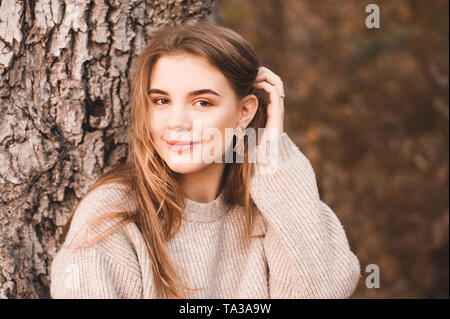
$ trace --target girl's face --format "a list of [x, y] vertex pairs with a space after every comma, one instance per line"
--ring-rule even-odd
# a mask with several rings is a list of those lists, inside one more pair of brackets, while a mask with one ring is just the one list
[[[151, 133], [157, 152], [172, 170], [178, 173], [185, 174], [196, 172], [215, 162], [224, 162], [223, 155], [230, 145], [233, 137], [232, 130], [238, 126], [240, 118], [240, 112], [239, 101], [224, 75], [204, 58], [188, 54], [181, 54], [177, 55], [165, 55], [160, 57], [154, 66], [151, 74], [149, 95], [150, 99]], [[173, 146], [167, 141], [179, 141], [185, 143], [194, 142], [192, 146], [188, 144]]]

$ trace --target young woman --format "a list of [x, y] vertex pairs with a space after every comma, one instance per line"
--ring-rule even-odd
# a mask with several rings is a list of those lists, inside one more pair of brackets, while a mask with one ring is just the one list
[[[253, 49], [239, 34], [227, 28], [201, 23], [193, 26], [184, 25], [165, 28], [156, 33], [137, 61], [132, 87], [129, 155], [126, 164], [101, 178], [90, 190], [74, 211], [64, 230], [64, 245], [54, 258], [51, 268], [51, 297], [56, 298], [347, 298], [353, 293], [360, 277], [360, 263], [350, 249], [343, 227], [331, 209], [320, 200], [314, 172], [309, 161], [283, 130], [284, 92], [281, 78], [260, 64]], [[250, 145], [253, 138], [243, 138], [242, 131], [262, 128], [254, 148]], [[233, 161], [225, 160], [236, 151]], [[194, 160], [194, 153], [202, 155]]]

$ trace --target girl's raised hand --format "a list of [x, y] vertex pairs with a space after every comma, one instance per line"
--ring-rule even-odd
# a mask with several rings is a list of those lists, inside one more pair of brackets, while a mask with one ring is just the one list
[[268, 117], [265, 129], [260, 141], [258, 144], [264, 143], [270, 139], [270, 130], [275, 129], [277, 133], [276, 136], [280, 136], [283, 132], [284, 118], [284, 90], [283, 83], [280, 77], [267, 68], [262, 66], [261, 65], [257, 76], [253, 85], [256, 89], [264, 89], [270, 96], [267, 108], [267, 113]]

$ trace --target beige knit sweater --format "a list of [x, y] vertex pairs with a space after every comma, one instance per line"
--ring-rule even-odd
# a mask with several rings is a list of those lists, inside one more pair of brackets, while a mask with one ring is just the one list
[[[284, 132], [278, 139], [279, 165], [276, 171], [267, 170], [264, 161], [274, 161], [258, 147], [256, 151], [256, 171], [251, 181], [251, 196], [259, 208], [255, 218], [255, 234], [266, 234], [263, 238], [240, 241], [235, 238], [245, 235], [245, 221], [243, 207], [226, 204], [223, 200], [223, 193], [209, 203], [196, 202], [186, 198], [186, 207], [180, 232], [167, 244], [171, 254], [186, 270], [194, 287], [203, 289], [188, 294], [189, 298], [347, 298], [352, 295], [360, 278], [360, 265], [357, 257], [351, 251], [342, 225], [332, 210], [320, 200], [314, 171], [309, 161]], [[51, 267], [51, 298], [161, 298], [154, 286], [151, 261], [142, 236], [134, 222], [91, 247], [75, 251], [62, 247], [54, 257]], [[115, 184], [101, 186], [84, 198], [75, 214], [65, 243], [70, 242], [88, 220], [108, 211], [111, 206], [119, 203], [132, 209], [133, 203], [124, 202], [123, 186]], [[91, 238], [107, 228], [109, 224], [105, 223], [90, 230], [86, 238]], [[185, 284], [189, 284], [181, 270], [177, 273]]]

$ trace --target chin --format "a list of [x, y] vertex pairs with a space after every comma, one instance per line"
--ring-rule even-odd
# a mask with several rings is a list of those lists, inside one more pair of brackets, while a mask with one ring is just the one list
[[210, 164], [202, 163], [174, 163], [170, 161], [166, 161], [166, 162], [170, 169], [176, 173], [181, 174], [189, 174], [197, 172], [209, 165]]

